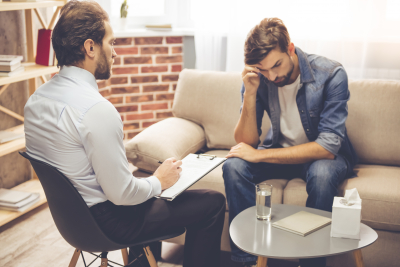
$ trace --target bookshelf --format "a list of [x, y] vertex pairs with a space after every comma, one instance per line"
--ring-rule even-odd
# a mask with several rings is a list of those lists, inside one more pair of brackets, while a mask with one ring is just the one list
[[[27, 80], [29, 85], [29, 95], [31, 95], [37, 90], [36, 79], [40, 78], [42, 82], [46, 82], [46, 75], [58, 72], [57, 66], [44, 66], [35, 64], [36, 42], [33, 37], [34, 33], [33, 20], [36, 15], [42, 27], [48, 29], [53, 29], [62, 6], [68, 1], [66, 0], [59, 1], [20, 2], [0, 2], [0, 16], [2, 11], [24, 10], [25, 14], [25, 20], [27, 47], [27, 55], [26, 62], [22, 63], [26, 71], [11, 77], [0, 77], [0, 95], [6, 91], [9, 85], [13, 83]], [[1, 226], [43, 204], [47, 202], [41, 185], [32, 168], [33, 178], [11, 189], [32, 192], [36, 192], [40, 193], [40, 201], [36, 203], [24, 212], [20, 212], [0, 210], [0, 226]], [[0, 157], [20, 150], [25, 147], [25, 138], [20, 138], [0, 145]], [[23, 124], [24, 118], [20, 115], [0, 105], [0, 112], [3, 112], [21, 121], [21, 125], [7, 129], [7, 131], [24, 132]], [[50, 21], [47, 23], [41, 14], [39, 8], [45, 7], [57, 7]]]

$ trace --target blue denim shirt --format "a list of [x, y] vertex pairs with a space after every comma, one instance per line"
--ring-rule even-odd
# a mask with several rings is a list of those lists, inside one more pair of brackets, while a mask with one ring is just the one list
[[[307, 54], [296, 47], [295, 51], [298, 57], [300, 70], [300, 88], [297, 94], [296, 99], [302, 124], [309, 142], [314, 141], [336, 156], [340, 153], [348, 162], [350, 171], [358, 161], [357, 156], [347, 135], [345, 124], [347, 118], [348, 112], [347, 102], [350, 97], [347, 75], [342, 65], [337, 62], [318, 55]], [[257, 124], [259, 136], [261, 133], [261, 125], [264, 111], [268, 112], [271, 122], [271, 128], [261, 146], [268, 148], [275, 146], [279, 146], [280, 130], [280, 108], [278, 92], [278, 87], [272, 82], [260, 74], [260, 85], [257, 92], [256, 105]], [[243, 84], [242, 91], [242, 102], [245, 89]]]

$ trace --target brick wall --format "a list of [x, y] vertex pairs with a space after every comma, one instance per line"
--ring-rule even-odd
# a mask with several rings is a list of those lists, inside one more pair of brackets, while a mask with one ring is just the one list
[[135, 38], [118, 38], [116, 41], [115, 50], [118, 55], [115, 60], [111, 78], [106, 81], [98, 81], [100, 93], [112, 103], [120, 113], [124, 126], [125, 139], [130, 139], [147, 127], [161, 120], [172, 116], [172, 105], [177, 82], [179, 74], [183, 67], [183, 56], [182, 37], [139, 37]]

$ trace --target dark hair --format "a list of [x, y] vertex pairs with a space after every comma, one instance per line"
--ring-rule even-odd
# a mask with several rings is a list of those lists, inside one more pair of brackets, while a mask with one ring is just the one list
[[85, 59], [85, 52], [83, 48], [84, 43], [87, 39], [91, 39], [98, 45], [102, 46], [102, 41], [105, 35], [105, 28], [104, 21], [109, 21], [108, 15], [100, 5], [93, 1], [81, 1], [73, 0], [68, 2], [61, 10], [59, 19], [53, 30], [52, 37], [52, 43], [58, 62], [57, 66], [70, 65], [74, 65]]
[[281, 19], [275, 18], [265, 18], [249, 32], [245, 44], [244, 50], [245, 60], [245, 64], [256, 64], [263, 60], [267, 56], [270, 51], [274, 49], [278, 46], [282, 52], [287, 52], [290, 42], [290, 38], [286, 27]]

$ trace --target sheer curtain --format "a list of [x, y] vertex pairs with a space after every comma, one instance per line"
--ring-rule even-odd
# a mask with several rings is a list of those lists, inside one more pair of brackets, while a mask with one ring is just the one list
[[282, 19], [287, 27], [293, 43], [307, 53], [322, 55], [342, 63], [346, 69], [351, 79], [372, 78], [400, 80], [400, 0], [306, 0], [302, 1], [294, 0], [282, 0], [278, 1], [262, 0], [247, 1], [243, 0], [192, 0], [191, 7], [192, 18], [195, 23], [195, 38], [197, 65], [199, 69], [230, 71], [241, 71], [244, 65], [243, 48], [246, 36], [252, 27], [266, 17], [277, 17]]

